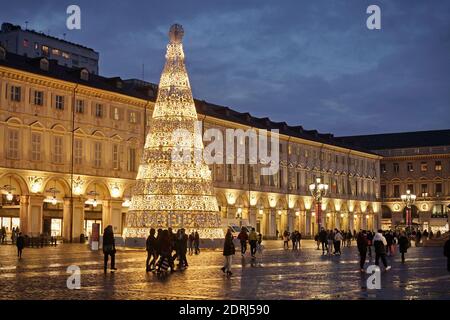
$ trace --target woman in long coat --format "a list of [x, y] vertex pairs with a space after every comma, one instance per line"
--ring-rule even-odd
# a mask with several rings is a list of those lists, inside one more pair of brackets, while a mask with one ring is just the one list
[[235, 253], [235, 247], [233, 241], [233, 236], [230, 228], [227, 232], [226, 234], [224, 244], [223, 255], [225, 258], [225, 265], [220, 269], [229, 276], [233, 275], [232, 274], [231, 269], [232, 261], [232, 257]]
[[407, 253], [407, 250], [409, 245], [409, 241], [407, 237], [406, 236], [405, 232], [402, 232], [400, 236], [398, 241], [399, 243], [399, 250], [401, 254], [402, 262], [403, 263], [405, 263], [405, 253]]

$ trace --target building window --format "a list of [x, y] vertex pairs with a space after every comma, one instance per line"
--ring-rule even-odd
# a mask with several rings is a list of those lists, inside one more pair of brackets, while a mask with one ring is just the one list
[[76, 101], [75, 112], [78, 113], [83, 114], [84, 112], [84, 100], [81, 100], [77, 99]]
[[101, 104], [96, 104], [95, 107], [95, 116], [98, 118], [102, 118], [103, 116], [103, 105]]
[[396, 198], [400, 197], [400, 186], [398, 185], [394, 185], [394, 197]]
[[34, 105], [41, 106], [43, 105], [43, 91], [34, 91]]
[[386, 185], [381, 185], [381, 196], [382, 198], [386, 198], [387, 194], [386, 189]]
[[53, 48], [52, 50], [52, 54], [58, 56], [61, 54], [59, 49]]
[[39, 43], [37, 42], [34, 43], [34, 48], [35, 50], [39, 50]]
[[421, 184], [421, 193], [422, 197], [428, 197], [428, 185], [426, 184]]
[[62, 57], [65, 59], [70, 59], [70, 54], [65, 52], [62, 52]]
[[10, 97], [12, 102], [13, 101], [20, 102], [21, 98], [21, 87], [17, 86], [11, 86]]
[[136, 170], [136, 149], [134, 148], [129, 148], [128, 165], [128, 171], [131, 172], [135, 172]]
[[386, 166], [383, 162], [383, 164], [380, 164], [380, 169], [382, 173], [386, 173]]
[[113, 110], [113, 119], [116, 120], [120, 120], [120, 114], [119, 109], [118, 107], [114, 107]]
[[308, 158], [309, 155], [308, 150], [306, 150], [305, 148], [304, 153], [305, 158]]
[[441, 161], [435, 161], [435, 171], [441, 171], [442, 169], [442, 165]]
[[114, 144], [113, 147], [112, 152], [113, 168], [114, 170], [118, 170], [119, 168], [119, 148], [117, 144]]
[[94, 145], [94, 167], [99, 168], [101, 167], [102, 151], [102, 146], [101, 142], [95, 142]]
[[56, 136], [54, 137], [53, 154], [53, 159], [54, 163], [58, 163], [59, 164], [63, 162], [62, 160], [63, 156], [63, 137], [61, 136]]
[[136, 123], [136, 112], [132, 111], [129, 114], [129, 122], [132, 123]]
[[414, 194], [414, 185], [412, 184], [408, 184], [407, 186], [407, 190], [410, 190], [411, 193]]
[[32, 150], [31, 154], [33, 162], [34, 161], [41, 161], [41, 134], [39, 133], [32, 133], [31, 138], [31, 144]]
[[428, 169], [427, 162], [421, 162], [421, 170], [422, 172], [426, 172]]
[[232, 166], [231, 164], [227, 164], [226, 167], [226, 177], [227, 177], [226, 181], [228, 182], [232, 182], [233, 180]]
[[407, 165], [407, 171], [409, 172], [413, 172], [414, 171], [413, 168], [413, 164], [410, 162], [408, 162]]
[[442, 195], [442, 183], [436, 183], [435, 186], [435, 195], [439, 197], [440, 196]]
[[399, 173], [399, 164], [398, 163], [394, 163], [393, 166], [394, 173]]
[[23, 42], [23, 47], [29, 47], [29, 41], [26, 39], [24, 39]]
[[44, 45], [42, 45], [42, 52], [43, 56], [49, 56], [49, 47]]
[[13, 129], [12, 129], [8, 131], [8, 150], [7, 155], [9, 159], [18, 159], [19, 157], [19, 130]]
[[83, 144], [81, 139], [75, 139], [74, 142], [74, 164], [77, 165], [81, 165], [82, 163]]
[[64, 97], [59, 95], [56, 95], [55, 98], [55, 108], [58, 110], [64, 110]]

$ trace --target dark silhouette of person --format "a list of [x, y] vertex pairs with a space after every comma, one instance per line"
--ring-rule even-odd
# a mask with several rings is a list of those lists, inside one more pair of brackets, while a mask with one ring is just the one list
[[150, 234], [147, 239], [146, 242], [147, 259], [146, 260], [146, 271], [151, 271], [155, 269], [156, 267], [157, 251], [157, 247], [155, 234], [156, 232], [154, 228], [150, 228]]
[[111, 225], [108, 225], [104, 230], [103, 238], [103, 242], [104, 264], [104, 271], [106, 274], [108, 261], [109, 256], [111, 256], [111, 272], [118, 269], [115, 268], [115, 256], [116, 250], [115, 245], [114, 234], [113, 229]]
[[23, 247], [24, 249], [25, 240], [21, 232], [20, 232], [16, 240], [16, 244], [18, 251], [18, 256], [20, 260], [22, 256]]

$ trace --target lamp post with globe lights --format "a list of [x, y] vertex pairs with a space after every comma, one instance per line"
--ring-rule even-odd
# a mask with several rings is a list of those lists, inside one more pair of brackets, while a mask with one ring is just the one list
[[412, 220], [412, 215], [411, 208], [414, 203], [416, 199], [416, 195], [412, 194], [410, 190], [406, 190], [406, 194], [401, 195], [401, 199], [404, 204], [405, 204], [406, 208], [406, 224], [408, 227], [409, 232], [411, 232]]
[[318, 227], [318, 232], [320, 232], [321, 228], [321, 210], [322, 198], [327, 195], [328, 188], [328, 184], [322, 183], [322, 181], [320, 177], [315, 178], [315, 183], [313, 183], [309, 185], [309, 189], [315, 201], [316, 209], [316, 219]]

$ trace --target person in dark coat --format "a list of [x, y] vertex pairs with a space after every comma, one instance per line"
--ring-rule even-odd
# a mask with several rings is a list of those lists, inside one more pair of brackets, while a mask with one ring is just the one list
[[375, 259], [375, 263], [378, 267], [380, 258], [381, 258], [383, 264], [385, 268], [385, 272], [391, 269], [391, 268], [392, 267], [387, 265], [386, 254], [386, 247], [387, 243], [386, 238], [382, 235], [382, 230], [378, 230], [378, 231], [373, 238], [373, 242], [375, 250], [375, 255], [376, 255]]
[[367, 234], [365, 230], [364, 230], [358, 234], [357, 241], [357, 246], [360, 256], [360, 271], [362, 272], [366, 271], [364, 269], [364, 265], [366, 260], [368, 244]]
[[244, 256], [246, 252], [247, 248], [247, 244], [248, 238], [247, 229], [243, 227], [242, 227], [240, 232], [237, 238], [239, 239], [241, 248], [241, 255]]
[[200, 241], [199, 234], [196, 230], [194, 236], [194, 251], [196, 255], [200, 253], [199, 245]]
[[235, 253], [235, 247], [233, 241], [233, 237], [231, 229], [228, 229], [225, 238], [223, 251], [223, 255], [225, 258], [225, 263], [221, 270], [229, 276], [233, 275], [232, 274], [231, 270], [232, 262], [232, 258]]
[[108, 261], [109, 256], [111, 256], [111, 272], [118, 269], [115, 268], [115, 254], [116, 252], [114, 234], [113, 229], [111, 225], [109, 225], [104, 229], [103, 238], [103, 242], [104, 264], [104, 271], [106, 274]]
[[146, 241], [146, 249], [147, 253], [146, 266], [146, 272], [151, 271], [155, 269], [156, 268], [157, 250], [157, 246], [155, 234], [156, 232], [154, 228], [150, 228], [150, 233]]
[[447, 258], [447, 271], [450, 272], [450, 236], [449, 239], [445, 242], [444, 247], [444, 256], [448, 257]]
[[405, 232], [401, 232], [401, 234], [398, 241], [399, 245], [399, 250], [401, 254], [402, 263], [405, 263], [405, 253], [407, 253], [407, 250], [409, 245], [409, 241], [407, 237], [406, 236]]
[[187, 245], [188, 237], [185, 232], [185, 228], [181, 228], [178, 236], [177, 243], [178, 249], [179, 263], [179, 267], [184, 268], [188, 267], [188, 264], [186, 256], [187, 252]]
[[322, 251], [324, 255], [326, 250], [327, 252], [328, 250], [328, 243], [327, 245], [328, 239], [327, 241], [328, 236], [327, 233], [323, 227], [319, 233], [319, 239], [322, 245]]
[[20, 260], [22, 256], [23, 247], [24, 249], [25, 240], [21, 232], [20, 232], [16, 240], [16, 244], [18, 251], [18, 256]]
[[373, 244], [373, 238], [374, 236], [372, 232], [370, 230], [367, 234], [368, 246], [368, 255], [370, 259], [372, 256], [372, 250], [371, 248]]

